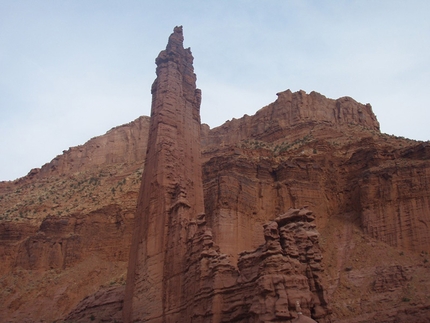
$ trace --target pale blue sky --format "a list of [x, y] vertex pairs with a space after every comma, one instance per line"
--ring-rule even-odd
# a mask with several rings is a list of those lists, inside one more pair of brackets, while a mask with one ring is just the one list
[[70, 147], [82, 144], [92, 137], [102, 135], [112, 127], [129, 122], [150, 112], [150, 87], [155, 77], [155, 58], [164, 47], [175, 25], [184, 25], [185, 46], [192, 49], [198, 88], [202, 89], [203, 96], [201, 109], [202, 121], [214, 128], [229, 119], [250, 115], [276, 99], [276, 93], [288, 89], [320, 92], [331, 99], [349, 95], [361, 103], [371, 103], [380, 123], [383, 132], [420, 140], [430, 140], [430, 110], [428, 106], [430, 71], [430, 1], [361, 0], [353, 1], [225, 0], [183, 1], [35, 0], [0, 0], [0, 180], [10, 180], [26, 175], [31, 168], [40, 167]]

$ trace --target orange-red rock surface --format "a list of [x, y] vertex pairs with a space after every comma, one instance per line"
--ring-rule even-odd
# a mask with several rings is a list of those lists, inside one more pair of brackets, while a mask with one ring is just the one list
[[[261, 109], [255, 115], [231, 120], [214, 130], [202, 124], [201, 133], [204, 216], [189, 220], [196, 232], [186, 240], [184, 266], [188, 270], [183, 279], [188, 299], [195, 309], [193, 316], [196, 322], [207, 320], [247, 322], [278, 320], [290, 321], [295, 315], [295, 298], [301, 294], [302, 310], [319, 322], [329, 319], [333, 322], [426, 322], [430, 320], [429, 224], [430, 220], [430, 147], [428, 142], [419, 142], [380, 133], [378, 123], [369, 105], [363, 105], [350, 98], [329, 99], [315, 92], [310, 93], [286, 91], [278, 94], [278, 100]], [[32, 170], [27, 176], [12, 182], [0, 182], [0, 322], [82, 322], [121, 321], [127, 266], [149, 129], [149, 118], [142, 117], [126, 125], [114, 128], [105, 135], [92, 139], [82, 146], [71, 148], [40, 169]], [[313, 212], [315, 219], [287, 230], [277, 220], [291, 208], [300, 210], [304, 206]], [[297, 242], [304, 232], [308, 238], [319, 237], [316, 245]], [[293, 287], [289, 277], [308, 283]]]
[[157, 77], [152, 86], [152, 103], [150, 129], [144, 171], [138, 201], [129, 261], [124, 304], [124, 322], [145, 322], [186, 321], [189, 317], [187, 311], [187, 305], [195, 296], [183, 288], [186, 246], [190, 223], [197, 215], [204, 212], [200, 133], [200, 110], [201, 92], [196, 87], [196, 77], [193, 70], [193, 57], [189, 49], [184, 49], [182, 27], [176, 27], [170, 37], [166, 49], [160, 53], [156, 60], [157, 68]]

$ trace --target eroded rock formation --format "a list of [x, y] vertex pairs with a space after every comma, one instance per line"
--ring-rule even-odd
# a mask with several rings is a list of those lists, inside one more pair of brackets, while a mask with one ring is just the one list
[[[180, 215], [183, 220], [163, 227], [170, 235], [175, 229], [180, 237], [170, 241], [182, 241], [160, 259], [182, 251], [184, 259], [163, 265], [159, 273], [184, 271], [178, 298], [164, 300], [165, 314], [200, 321], [224, 321], [253, 322], [261, 319], [290, 321], [295, 315], [294, 298], [300, 295], [304, 314], [312, 315], [319, 323], [329, 319], [325, 315], [331, 311], [331, 320], [338, 323], [379, 322], [389, 323], [429, 321], [430, 265], [430, 234], [427, 227], [430, 222], [430, 155], [428, 142], [419, 142], [380, 133], [378, 123], [369, 105], [363, 105], [350, 98], [329, 99], [315, 92], [310, 93], [285, 91], [278, 94], [278, 99], [251, 116], [234, 119], [215, 129], [202, 124], [201, 133], [204, 209]], [[61, 321], [94, 322], [121, 321], [124, 285], [136, 209], [149, 130], [149, 117], [142, 117], [129, 124], [114, 128], [105, 135], [90, 140], [82, 146], [71, 148], [40, 169], [32, 170], [27, 176], [12, 182], [0, 182], [0, 321], [10, 322]], [[189, 167], [173, 162], [182, 152], [172, 142], [177, 128], [167, 131], [179, 115], [172, 107], [188, 106], [194, 130], [187, 128], [192, 135], [199, 131], [198, 114], [195, 104], [200, 101], [191, 67], [191, 53], [181, 47], [182, 36], [174, 32], [171, 43], [158, 60], [161, 83], [154, 83], [154, 97], [159, 99], [166, 89], [160, 86], [173, 86], [162, 110], [160, 133], [170, 136], [157, 143], [171, 151], [164, 157], [173, 168], [162, 169], [157, 178], [170, 177], [162, 183], [171, 191], [164, 205], [183, 206], [182, 210], [190, 210], [192, 190], [184, 179], [194, 178], [195, 173], [179, 178], [174, 170]], [[305, 206], [314, 212], [315, 220], [279, 222], [278, 216]], [[298, 279], [294, 286], [287, 278], [291, 275]], [[178, 284], [174, 277], [167, 276], [172, 285]]]
[[188, 242], [187, 263], [183, 288], [194, 296], [187, 309], [185, 320], [195, 322], [270, 322], [289, 321], [297, 316], [296, 301], [300, 302], [306, 314], [315, 318], [322, 322], [330, 322], [328, 306], [323, 281], [322, 255], [318, 244], [319, 234], [316, 230], [315, 218], [307, 208], [293, 209], [264, 225], [264, 229], [260, 231], [266, 242], [253, 251], [245, 251], [240, 254], [237, 265], [233, 265], [229, 256], [222, 253], [219, 247], [214, 243], [212, 234], [203, 214], [190, 227], [193, 233]]
[[182, 27], [176, 27], [168, 42], [166, 49], [160, 53], [156, 60], [157, 68], [157, 77], [152, 86], [152, 103], [150, 128], [145, 165], [137, 208], [135, 230], [132, 240], [124, 305], [124, 321], [129, 322], [139, 321], [149, 322], [176, 321], [183, 317], [184, 308], [190, 297], [185, 290], [181, 292], [184, 269], [184, 257], [186, 250], [187, 228], [191, 219], [204, 212], [201, 161], [200, 134], [200, 108], [201, 92], [196, 87], [196, 77], [193, 70], [193, 58], [190, 49], [184, 49]]
[[[99, 288], [105, 284], [113, 288], [121, 286], [120, 299], [118, 307], [113, 307], [112, 298], [108, 295], [90, 297], [88, 301], [96, 302], [95, 306], [100, 318], [101, 306], [104, 301], [109, 302], [106, 309], [107, 313], [115, 312], [118, 317], [118, 308], [122, 310], [122, 304], [125, 279], [125, 262], [128, 258], [128, 253], [131, 237], [131, 226], [120, 207], [113, 205], [87, 214], [77, 214], [60, 217], [56, 216], [47, 217], [38, 228], [32, 230], [24, 236], [2, 236], [0, 252], [2, 257], [0, 283], [3, 287], [0, 293], [1, 301], [0, 322], [26, 322], [64, 320], [70, 311], [83, 299], [98, 292]], [[14, 230], [24, 225], [15, 224]], [[90, 314], [82, 320], [89, 321]]]
[[[324, 321], [329, 313], [323, 287], [319, 275], [321, 268], [321, 254], [317, 246], [318, 234], [314, 230], [316, 226], [308, 223], [314, 220], [309, 211], [293, 211], [265, 226], [265, 246], [250, 254], [240, 256], [237, 265], [214, 244], [210, 227], [205, 226], [200, 138], [200, 91], [196, 90], [191, 51], [183, 48], [182, 27], [176, 27], [165, 50], [157, 57], [157, 77], [152, 88], [153, 100], [148, 148], [136, 216], [136, 227], [133, 237], [130, 255], [124, 306], [124, 322], [158, 322], [173, 321], [212, 322], [252, 321], [259, 322], [294, 318], [290, 311], [298, 300], [316, 316]], [[225, 247], [229, 242], [227, 235], [219, 239]]]
[[124, 224], [126, 220], [121, 214], [121, 209], [115, 205], [111, 205], [86, 215], [76, 214], [64, 217], [52, 216], [47, 217], [42, 223], [36, 233], [29, 236], [19, 247], [15, 261], [15, 265], [24, 269], [31, 270], [52, 270], [65, 269], [75, 265], [90, 255], [95, 251], [104, 254], [105, 260], [110, 261], [123, 261], [128, 260], [127, 243], [116, 242], [117, 239], [130, 236], [130, 228], [126, 228]]

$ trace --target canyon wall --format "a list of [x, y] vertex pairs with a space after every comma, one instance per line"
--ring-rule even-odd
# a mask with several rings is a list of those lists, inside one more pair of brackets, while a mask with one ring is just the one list
[[[430, 177], [430, 169], [428, 163], [430, 159], [430, 143], [423, 143], [413, 147], [401, 150], [394, 156], [390, 158], [383, 163], [377, 162], [375, 166], [367, 168], [358, 182], [360, 189], [360, 201], [361, 215], [364, 231], [373, 237], [390, 245], [419, 252], [430, 252], [430, 238], [429, 234], [430, 218], [430, 193], [429, 189]], [[368, 152], [372, 155], [369, 160], [382, 158], [372, 152]]]
[[[199, 122], [200, 91], [196, 90], [191, 51], [182, 47], [182, 30], [177, 28], [157, 60], [157, 79], [152, 89], [154, 99], [151, 125], [148, 117], [143, 117], [69, 150], [27, 176], [12, 182], [0, 182], [0, 287], [0, 321], [11, 322], [56, 321], [121, 321], [125, 293], [126, 320], [156, 320], [178, 318], [195, 322], [225, 322], [292, 321], [296, 315], [296, 300], [300, 301], [304, 313], [320, 322], [424, 322], [429, 320], [430, 270], [429, 266], [430, 236], [427, 228], [430, 222], [430, 144], [383, 134], [370, 106], [361, 104], [348, 97], [333, 100], [315, 92], [280, 92], [276, 101], [261, 109], [255, 115], [231, 120], [213, 130]], [[146, 300], [134, 292], [150, 289], [144, 281], [150, 273], [158, 288], [144, 295], [154, 297]], [[147, 174], [142, 177], [143, 162], [148, 148], [150, 157], [146, 161]], [[158, 252], [150, 254], [141, 247], [149, 244]], [[137, 264], [149, 255], [154, 257], [143, 266]], [[128, 250], [132, 244], [135, 257], [130, 261]], [[131, 269], [125, 287], [127, 267]]]
[[[125, 283], [125, 264], [128, 259], [128, 250], [130, 245], [132, 224], [126, 216], [126, 211], [117, 205], [110, 205], [89, 213], [47, 217], [38, 228], [31, 226], [24, 228], [24, 224], [11, 223], [7, 231], [15, 234], [6, 236], [2, 234], [0, 251], [2, 260], [0, 282], [2, 289], [0, 293], [1, 303], [0, 322], [26, 322], [63, 320], [71, 310], [82, 300], [98, 291], [101, 286], [122, 287]], [[120, 307], [122, 307], [123, 289], [122, 290]], [[123, 316], [114, 313], [119, 319]]]

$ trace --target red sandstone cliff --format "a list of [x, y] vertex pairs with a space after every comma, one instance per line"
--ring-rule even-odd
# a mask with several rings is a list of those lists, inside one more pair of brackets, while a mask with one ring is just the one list
[[[294, 275], [313, 282], [303, 289], [304, 311], [318, 320], [319, 304], [330, 303], [332, 322], [424, 322], [429, 320], [429, 234], [427, 228], [430, 218], [430, 179], [429, 144], [381, 134], [375, 117], [369, 105], [362, 105], [349, 98], [332, 100], [314, 92], [310, 93], [285, 91], [280, 94], [277, 101], [259, 110], [256, 115], [230, 121], [218, 128], [202, 127], [203, 182], [205, 217], [195, 219], [195, 232], [186, 245], [187, 287], [192, 288], [197, 272], [208, 294], [198, 294], [190, 301], [211, 300], [213, 293], [225, 298], [224, 302], [203, 302], [195, 317], [202, 319], [218, 311], [220, 320], [248, 320], [264, 314], [267, 320], [285, 318], [288, 312], [277, 312], [277, 300], [290, 310], [288, 315], [295, 315], [293, 300], [288, 297], [288, 290], [294, 290], [288, 281], [287, 266], [298, 266]], [[0, 183], [0, 251], [2, 262], [0, 266], [0, 320], [5, 322], [62, 321], [120, 321], [127, 263], [135, 210], [149, 125], [148, 118], [141, 118], [125, 126], [117, 127], [104, 136], [94, 138], [84, 145], [71, 149], [43, 167], [16, 181]], [[319, 231], [317, 246], [302, 244], [307, 253], [288, 249], [284, 239], [300, 241], [296, 236], [286, 237], [277, 217], [288, 212], [289, 208], [301, 209], [304, 205], [314, 212], [315, 219], [308, 223], [314, 226], [296, 230], [312, 237]], [[279, 231], [264, 233], [263, 226], [275, 221]], [[308, 271], [319, 264], [318, 248], [321, 248], [323, 271]], [[325, 286], [321, 295], [317, 285]], [[276, 251], [268, 257], [272, 245]], [[214, 310], [214, 304], [224, 304]]]
[[[325, 289], [320, 274], [323, 270], [315, 225], [308, 223], [315, 219], [308, 210], [292, 211], [265, 226], [266, 245], [249, 254], [241, 255], [236, 262], [234, 256], [241, 251], [234, 238], [249, 234], [249, 230], [237, 227], [237, 218], [224, 219], [226, 225], [234, 228], [234, 235], [226, 228], [216, 230], [218, 247], [212, 239], [212, 228], [206, 225], [204, 212], [200, 135], [200, 90], [196, 89], [190, 51], [183, 48], [182, 27], [176, 27], [165, 50], [157, 57], [157, 77], [152, 88], [153, 98], [147, 155], [137, 207], [135, 229], [132, 241], [124, 303], [124, 322], [155, 322], [178, 321], [209, 322], [263, 322], [293, 319], [297, 314], [291, 313], [297, 301], [301, 302], [301, 306], [321, 322], [330, 322]], [[207, 216], [213, 220], [222, 217], [210, 210]], [[266, 214], [268, 220], [274, 214]]]
[[191, 50], [183, 48], [183, 40], [182, 27], [176, 27], [169, 39], [166, 49], [160, 53], [156, 60], [157, 68], [157, 77], [152, 86], [152, 103], [150, 128], [145, 166], [137, 206], [135, 225], [131, 247], [124, 304], [124, 322], [150, 322], [179, 321], [189, 319], [184, 312], [187, 304], [193, 296], [183, 288], [186, 246], [189, 222], [204, 211], [200, 139], [200, 90], [196, 88], [196, 77], [193, 71]]

